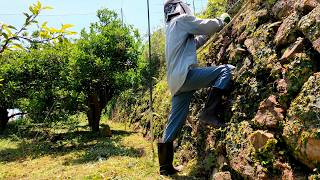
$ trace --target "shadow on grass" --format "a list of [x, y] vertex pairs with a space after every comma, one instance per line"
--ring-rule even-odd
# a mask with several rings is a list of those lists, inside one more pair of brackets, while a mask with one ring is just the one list
[[[0, 162], [5, 162], [22, 161], [28, 158], [34, 159], [46, 156], [58, 157], [66, 155], [70, 153], [76, 152], [76, 154], [64, 163], [67, 165], [72, 164], [78, 164], [91, 162], [105, 160], [111, 157], [116, 156], [141, 157], [144, 153], [142, 149], [137, 149], [125, 146], [120, 143], [124, 137], [131, 135], [136, 132], [131, 132], [119, 130], [112, 130], [113, 137], [103, 137], [100, 133], [96, 133], [86, 130], [80, 130], [54, 134], [47, 133], [43, 127], [33, 131], [31, 127], [23, 128], [18, 131], [13, 130], [16, 127], [10, 127], [9, 130], [0, 136], [0, 140], [8, 140], [18, 144], [16, 148], [7, 148], [3, 147], [0, 151]], [[15, 132], [13, 133], [7, 133], [9, 132]]]

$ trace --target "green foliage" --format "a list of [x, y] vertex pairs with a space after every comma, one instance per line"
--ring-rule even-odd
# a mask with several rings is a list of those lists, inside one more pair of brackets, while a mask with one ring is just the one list
[[222, 13], [226, 12], [227, 2], [227, 0], [208, 0], [208, 4], [205, 11], [202, 14], [201, 13], [199, 17], [204, 18], [215, 18], [222, 14]]
[[24, 23], [20, 29], [8, 24], [0, 23], [0, 55], [7, 49], [14, 50], [25, 49], [24, 45], [26, 41], [31, 44], [31, 48], [35, 44], [49, 42], [54, 42], [61, 41], [65, 35], [72, 35], [77, 33], [67, 30], [73, 26], [69, 24], [62, 25], [60, 29], [51, 28], [47, 27], [47, 22], [44, 22], [40, 27], [40, 29], [35, 31], [32, 36], [29, 36], [27, 30], [28, 28], [32, 28], [33, 25], [38, 25], [37, 19], [40, 14], [43, 10], [48, 10], [53, 9], [49, 6], [44, 6], [38, 1], [29, 7], [29, 13], [24, 12], [25, 19]]
[[35, 121], [49, 121], [65, 119], [67, 115], [77, 109], [77, 101], [83, 97], [75, 91], [68, 89], [68, 82], [66, 68], [68, 64], [71, 49], [73, 48], [72, 44], [66, 42], [64, 43], [60, 43], [53, 46], [49, 45], [44, 45], [37, 49], [32, 49], [27, 53], [23, 51], [18, 51], [6, 53], [2, 56], [1, 61], [0, 73], [4, 80], [3, 81], [4, 86], [1, 88], [0, 97], [0, 107], [5, 107], [6, 109], [18, 107], [29, 115]]
[[106, 9], [98, 11], [99, 22], [91, 24], [89, 33], [84, 30], [81, 33], [81, 37], [72, 53], [70, 64], [71, 77], [74, 81], [75, 89], [88, 93], [94, 90], [101, 88], [102, 86], [106, 86], [110, 92], [117, 91], [121, 91], [121, 88], [126, 88], [129, 84], [127, 81], [132, 69], [136, 67], [139, 54], [139, 42], [137, 38], [132, 35], [133, 31], [132, 27], [122, 26], [122, 25], [120, 20], [115, 13]]
[[149, 62], [149, 54], [148, 41], [145, 45], [143, 56], [143, 60], [147, 61], [146, 67], [148, 67], [142, 70], [143, 77], [146, 77], [146, 81], [150, 81], [149, 77], [160, 78], [161, 78], [165, 76], [165, 69], [166, 71], [165, 64], [165, 30], [162, 28], [158, 29], [152, 33], [151, 38], [151, 62]]

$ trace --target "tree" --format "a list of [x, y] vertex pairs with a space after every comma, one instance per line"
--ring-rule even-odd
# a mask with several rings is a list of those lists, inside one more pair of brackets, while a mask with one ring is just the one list
[[[28, 13], [23, 13], [26, 17], [25, 21], [21, 28], [19, 29], [11, 25], [0, 23], [0, 66], [1, 64], [0, 73], [0, 130], [4, 130], [9, 119], [7, 108], [13, 108], [16, 104], [17, 99], [27, 96], [26, 95], [27, 90], [33, 89], [29, 85], [28, 80], [19, 85], [22, 81], [13, 81], [23, 77], [19, 77], [17, 71], [12, 71], [13, 69], [20, 70], [17, 66], [20, 63], [13, 60], [21, 60], [21, 57], [27, 54], [27, 53], [20, 50], [30, 49], [28, 50], [31, 51], [31, 49], [35, 49], [39, 46], [43, 48], [41, 44], [49, 44], [53, 45], [58, 42], [66, 40], [65, 36], [75, 34], [75, 32], [67, 30], [73, 26], [70, 24], [63, 24], [60, 29], [51, 28], [47, 26], [47, 22], [43, 23], [38, 30], [37, 30], [30, 36], [26, 30], [33, 25], [38, 25], [37, 18], [43, 10], [52, 9], [52, 8], [48, 6], [44, 6], [38, 1], [37, 3], [30, 5]], [[12, 50], [15, 52], [8, 52], [8, 54], [5, 54], [6, 50]]]
[[137, 66], [137, 61], [139, 57], [139, 51], [140, 43], [138, 34], [131, 26], [123, 25], [115, 12], [105, 9], [97, 11], [97, 15], [100, 21], [91, 24], [89, 32], [82, 30], [80, 39], [77, 43], [75, 49], [72, 53], [69, 69], [71, 72], [70, 77], [73, 89], [84, 94], [86, 101], [87, 114], [89, 125], [93, 131], [98, 131], [102, 111], [109, 100], [123, 90], [130, 86], [130, 75], [135, 67]]
[[53, 45], [49, 44], [42, 45], [37, 49], [31, 49], [27, 52], [23, 51], [9, 51], [2, 54], [0, 65], [0, 75], [3, 79], [2, 81], [3, 85], [0, 89], [1, 128], [4, 129], [9, 119], [7, 109], [18, 108], [24, 112], [27, 112], [29, 117], [38, 122], [51, 121], [63, 119], [70, 113], [75, 112], [78, 108], [77, 100], [81, 98], [81, 96], [68, 88], [69, 83], [67, 77], [67, 68], [71, 50], [74, 46], [66, 40], [65, 42], [57, 43]]

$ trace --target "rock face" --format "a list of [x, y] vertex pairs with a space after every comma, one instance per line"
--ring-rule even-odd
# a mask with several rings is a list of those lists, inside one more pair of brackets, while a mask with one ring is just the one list
[[[319, 52], [320, 42], [320, 3], [316, 0], [256, 0], [249, 3], [234, 20], [230, 28], [224, 32], [217, 38], [209, 42], [208, 47], [201, 52], [209, 64], [222, 64], [229, 63], [235, 65], [234, 78], [235, 86], [229, 98], [230, 103], [226, 104], [221, 116], [229, 123], [225, 131], [225, 137], [210, 143], [215, 144], [221, 141], [225, 141], [225, 149], [229, 167], [246, 179], [294, 179], [301, 176], [296, 173], [302, 170], [295, 170], [300, 166], [292, 163], [289, 154], [309, 168], [319, 167], [320, 163], [320, 79], [319, 66], [320, 56]], [[197, 103], [193, 103], [193, 107], [198, 107]], [[194, 116], [198, 111], [193, 111]]]
[[266, 100], [261, 103], [257, 113], [253, 120], [257, 125], [264, 127], [272, 128], [276, 128], [280, 121], [282, 121], [284, 118], [284, 114], [283, 116], [284, 111], [279, 104], [276, 99], [276, 96], [272, 95], [274, 96], [271, 96]]
[[[236, 66], [233, 77], [234, 85], [229, 95], [223, 99], [218, 116], [227, 123], [227, 127], [223, 129], [217, 129], [203, 126], [196, 117], [206, 102], [207, 90], [195, 92], [191, 105], [190, 115], [177, 141], [176, 157], [181, 163], [196, 162], [194, 173], [198, 177], [212, 178], [213, 173], [229, 171], [232, 179], [306, 179], [313, 176], [307, 169], [312, 169], [319, 166], [320, 158], [320, 21], [320, 0], [242, 0], [242, 8], [230, 26], [213, 39], [199, 52], [198, 60], [203, 66], [217, 65], [229, 63]], [[158, 105], [155, 109], [155, 135], [161, 137], [170, 108], [170, 96], [164, 80], [155, 87], [155, 101]], [[146, 115], [148, 98], [143, 98], [146, 100], [137, 104], [129, 117], [135, 122], [139, 122], [145, 129], [146, 135], [149, 131], [150, 124]], [[213, 176], [224, 180], [226, 174], [220, 173]]]
[[230, 172], [221, 172], [217, 173], [213, 176], [213, 180], [232, 180]]
[[274, 160], [274, 155], [273, 155], [277, 141], [274, 137], [273, 134], [258, 130], [259, 131], [254, 131], [248, 122], [244, 121], [239, 124], [233, 124], [229, 127], [228, 132], [226, 138], [226, 146], [227, 156], [229, 160], [230, 167], [239, 173], [245, 178], [250, 179], [267, 179], [271, 178], [266, 172], [265, 168], [262, 162], [263, 156], [270, 156], [270, 164], [271, 166]]
[[275, 140], [274, 137], [274, 135], [270, 133], [265, 132], [260, 130], [259, 130], [257, 131], [256, 131], [249, 136], [250, 141], [253, 146], [256, 149], [254, 150], [259, 150], [267, 145], [269, 141], [271, 141]]
[[315, 49], [319, 52], [320, 52], [319, 44], [320, 38], [320, 5], [317, 6], [317, 7], [312, 10], [309, 14], [301, 18], [298, 25], [300, 31], [302, 31], [305, 36], [312, 42]]
[[296, 27], [300, 17], [298, 12], [295, 11], [289, 15], [283, 22], [279, 28], [275, 37], [275, 43], [277, 46], [282, 45], [288, 44], [292, 42], [296, 39], [294, 36], [295, 30], [296, 32]]
[[291, 104], [290, 108], [289, 108], [287, 117], [283, 132], [283, 135], [287, 143], [291, 149], [295, 157], [311, 168], [315, 168], [316, 166], [320, 164], [320, 73], [317, 73], [312, 76], [309, 79], [304, 85], [302, 90], [298, 96]]

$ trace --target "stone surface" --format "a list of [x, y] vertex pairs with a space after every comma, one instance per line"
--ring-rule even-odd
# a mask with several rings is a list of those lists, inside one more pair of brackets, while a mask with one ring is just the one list
[[320, 2], [319, 0], [298, 0], [295, 4], [295, 8], [300, 11], [311, 11], [317, 6], [320, 4], [319, 2]]
[[260, 130], [253, 132], [249, 137], [251, 143], [256, 150], [258, 150], [264, 147], [268, 142], [270, 140], [274, 139], [274, 135], [270, 133]]
[[313, 73], [313, 69], [314, 63], [312, 59], [310, 58], [308, 54], [304, 53], [296, 53], [290, 58], [289, 58], [283, 66], [282, 76], [284, 77], [285, 81], [287, 84], [287, 93], [282, 93], [278, 99], [280, 104], [287, 109], [290, 104], [290, 103], [296, 95], [296, 94], [300, 92], [301, 88], [303, 85], [309, 78]]
[[275, 96], [273, 95], [264, 101], [260, 103], [260, 106], [258, 111], [253, 121], [258, 125], [260, 126], [264, 126], [270, 128], [276, 128], [277, 126], [280, 121], [283, 121], [284, 117], [283, 112], [284, 114], [284, 111], [277, 101]]
[[272, 11], [273, 15], [280, 19], [284, 18], [291, 14], [294, 10], [294, 8], [296, 0], [278, 0], [274, 6], [273, 5]]
[[214, 173], [213, 180], [232, 180], [230, 172], [219, 172], [215, 174]]
[[293, 153], [294, 156], [310, 168], [314, 168], [320, 164], [320, 99], [320, 73], [317, 73], [312, 76], [309, 79], [304, 85], [301, 92], [296, 99], [292, 102], [290, 107], [288, 111], [287, 120], [284, 126], [283, 135], [285, 140]]
[[288, 44], [297, 38], [294, 38], [294, 34], [296, 30], [296, 26], [299, 21], [299, 14], [295, 11], [289, 15], [283, 22], [279, 28], [275, 37], [275, 43], [277, 46], [282, 45]]
[[256, 48], [254, 39], [246, 39], [244, 42], [244, 44], [247, 48], [251, 55], [252, 53], [253, 55], [256, 54], [257, 50]]
[[313, 42], [313, 46], [315, 49], [316, 50], [320, 53], [320, 36], [318, 39]]
[[320, 28], [320, 5], [319, 5], [311, 11], [308, 15], [302, 17], [298, 24], [298, 27], [301, 32], [312, 42], [315, 48], [320, 53], [319, 48]]
[[269, 66], [269, 68], [273, 68], [270, 66], [273, 66], [278, 60], [276, 52], [274, 48], [274, 43], [270, 40], [274, 38], [275, 34], [274, 23], [267, 23], [260, 26], [256, 29], [254, 33], [250, 34], [246, 40], [245, 39], [244, 44], [247, 49], [253, 57], [254, 62], [261, 67], [258, 68], [266, 67]]
[[252, 9], [247, 9], [239, 16], [235, 19], [232, 28], [231, 36], [236, 38], [238, 43], [241, 44], [242, 44], [245, 39], [253, 32], [254, 32], [257, 27], [257, 23], [258, 24], [269, 18], [269, 14], [267, 9], [263, 9], [256, 11], [250, 10]]
[[112, 137], [112, 132], [109, 126], [108, 125], [104, 126], [104, 127], [100, 129], [100, 134], [105, 137]]
[[294, 44], [292, 44], [289, 48], [288, 47], [285, 51], [280, 59], [280, 60], [282, 63], [286, 60], [291, 57], [295, 54], [301, 52], [302, 49], [304, 44], [304, 38], [299, 37]]
[[277, 87], [277, 91], [280, 95], [287, 94], [288, 90], [288, 82], [284, 79], [280, 79], [276, 81]]
[[[310, 124], [316, 125], [298, 114], [309, 111], [303, 108], [300, 111], [298, 107], [304, 107], [303, 103], [294, 103], [299, 101], [294, 100], [301, 93], [302, 87], [316, 69], [315, 64], [317, 57], [311, 47], [311, 42], [315, 48], [319, 38], [317, 34], [317, 17], [313, 0], [268, 0], [268, 4], [262, 0], [259, 3], [242, 8], [240, 15], [236, 17], [233, 25], [223, 33], [219, 34], [216, 39], [212, 41], [200, 62], [206, 62], [218, 59], [217, 57], [222, 48], [224, 36], [228, 36], [231, 42], [223, 56], [228, 62], [236, 66], [234, 73], [234, 89], [228, 97], [223, 98], [223, 119], [228, 123], [228, 127], [222, 131], [214, 129], [207, 130], [213, 135], [208, 137], [203, 128], [199, 128], [194, 120], [192, 128], [198, 127], [199, 132], [203, 132], [202, 137], [192, 129], [183, 132], [183, 137], [189, 136], [178, 140], [191, 144], [189, 149], [196, 149], [199, 156], [205, 156], [210, 152], [215, 152], [214, 170], [209, 173], [229, 169], [233, 177], [241, 175], [245, 179], [293, 179], [299, 177], [298, 171], [305, 168], [302, 164], [291, 160], [291, 154], [295, 156], [298, 161], [308, 164], [309, 158], [317, 158], [312, 150], [311, 146], [317, 146], [316, 136], [317, 128], [310, 128]], [[205, 101], [205, 91], [200, 91], [191, 105], [194, 110], [191, 116], [195, 116]], [[275, 160], [294, 168], [277, 168], [274, 164]], [[284, 146], [283, 139], [280, 134], [282, 131], [288, 145]], [[270, 136], [264, 134], [262, 130], [268, 129]], [[222, 167], [226, 157], [228, 164]], [[274, 16], [270, 13], [271, 7], [273, 7]], [[274, 2], [278, 4], [274, 6], [269, 6]], [[309, 92], [303, 93], [307, 97]], [[308, 158], [304, 154], [309, 153]], [[292, 116], [288, 111], [293, 112]], [[206, 141], [203, 144], [200, 140]], [[225, 149], [221, 147], [225, 144]]]
[[253, 131], [251, 127], [248, 122], [244, 121], [239, 124], [233, 124], [228, 131], [226, 139], [226, 146], [227, 156], [229, 161], [230, 167], [242, 175], [245, 179], [268, 179], [268, 175], [263, 171], [263, 167], [259, 161], [254, 162], [252, 155], [255, 154], [255, 149], [251, 143], [249, 138]]
[[281, 178], [283, 180], [293, 180], [295, 179], [294, 174], [292, 168], [288, 165], [290, 164], [284, 163], [280, 163], [282, 162], [277, 161], [274, 165], [276, 168], [282, 171]]
[[232, 45], [231, 43], [227, 49], [227, 52], [229, 56], [229, 61], [231, 64], [235, 64], [242, 60], [242, 55], [246, 52], [248, 52], [245, 49], [241, 48], [239, 44], [237, 45], [236, 46], [233, 42]]

